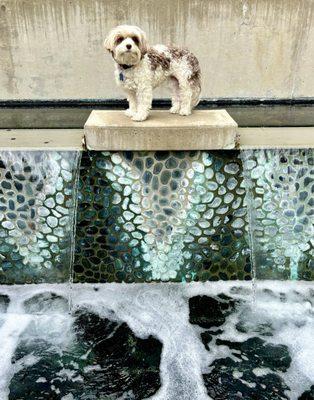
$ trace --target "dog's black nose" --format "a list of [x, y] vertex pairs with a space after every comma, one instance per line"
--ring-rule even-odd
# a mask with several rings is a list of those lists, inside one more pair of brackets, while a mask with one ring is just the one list
[[126, 47], [129, 51], [132, 47], [132, 45], [131, 44], [127, 44]]

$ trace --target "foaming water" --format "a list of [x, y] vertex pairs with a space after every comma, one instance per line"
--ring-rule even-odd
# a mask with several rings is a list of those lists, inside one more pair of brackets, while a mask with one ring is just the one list
[[96, 303], [92, 300], [93, 288], [83, 286], [85, 290], [76, 289], [73, 298], [74, 307], [81, 307], [86, 305], [104, 317], [109, 317], [108, 310], [113, 310], [118, 319], [126, 322], [132, 330], [138, 337], [145, 338], [151, 335], [159, 339], [163, 345], [163, 350], [160, 368], [162, 387], [153, 398], [158, 400], [187, 399], [208, 399], [202, 380], [202, 369], [206, 364], [208, 357], [204, 348], [199, 340], [197, 333], [189, 323], [189, 312], [188, 305], [184, 298], [183, 286], [174, 284], [164, 285], [156, 284], [130, 285], [112, 284], [105, 287], [99, 287], [98, 297], [100, 301]]
[[[5, 286], [0, 286], [0, 293], [8, 295], [10, 300], [9, 305], [5, 313], [1, 315], [3, 322], [0, 328], [0, 336], [1, 340], [0, 353], [0, 400], [7, 400], [9, 397], [9, 387], [11, 379], [17, 371], [31, 365], [39, 360], [30, 356], [16, 363], [12, 363], [13, 356], [21, 340], [26, 338], [25, 333], [28, 339], [39, 337], [51, 343], [61, 345], [69, 342], [69, 329], [71, 325], [71, 318], [68, 312], [68, 302], [64, 296], [67, 296], [68, 289], [68, 285], [37, 285], [21, 286], [15, 285], [11, 287]], [[63, 299], [62, 304], [56, 304], [55, 297], [59, 299]]]
[[[162, 351], [160, 363], [160, 388], [149, 398], [158, 400], [191, 399], [202, 400], [216, 397], [210, 393], [219, 390], [210, 380], [218, 363], [228, 359], [236, 361], [236, 368], [232, 371], [231, 378], [253, 391], [254, 385], [241, 370], [241, 363], [245, 358], [244, 353], [239, 359], [239, 350], [234, 350], [232, 344], [246, 343], [255, 340], [269, 351], [268, 347], [280, 350], [279, 359], [286, 357], [286, 364], [277, 371], [271, 363], [252, 366], [252, 375], [258, 380], [276, 375], [282, 382], [285, 398], [296, 400], [314, 384], [314, 350], [313, 337], [314, 333], [313, 290], [310, 283], [300, 282], [279, 282], [261, 281], [256, 289], [256, 302], [254, 310], [251, 302], [252, 290], [250, 282], [228, 282], [180, 284], [73, 284], [71, 297], [72, 307], [68, 313], [68, 285], [53, 285], [1, 286], [0, 293], [9, 296], [10, 302], [0, 327], [1, 346], [0, 351], [0, 400], [8, 400], [10, 384], [18, 372], [38, 363], [41, 356], [30, 353], [13, 362], [17, 347], [32, 342], [36, 344], [41, 340], [61, 353], [71, 351], [75, 338], [74, 321], [81, 310], [118, 323], [113, 333], [125, 322], [135, 335], [143, 340], [152, 336], [162, 342]], [[220, 322], [215, 321], [218, 310], [213, 306], [197, 311], [198, 317], [193, 314], [189, 300], [205, 298], [224, 306]], [[83, 373], [78, 374], [64, 368], [58, 372], [58, 378], [74, 384], [85, 378]], [[52, 383], [51, 389], [63, 399], [83, 399], [83, 393], [75, 396], [69, 388], [61, 395]], [[136, 399], [131, 390], [121, 395], [112, 395], [112, 399]], [[100, 369], [99, 365], [93, 364], [83, 368], [85, 372]], [[44, 382], [44, 378], [40, 374], [34, 378], [34, 384]], [[91, 348], [81, 360], [89, 358]], [[228, 399], [228, 393], [223, 393], [221, 399]], [[85, 387], [84, 394], [88, 395], [89, 386]]]
[[10, 381], [14, 374], [14, 369], [11, 363], [11, 360], [14, 353], [18, 344], [19, 340], [21, 334], [27, 326], [30, 320], [29, 316], [25, 315], [9, 314], [6, 319], [4, 323], [0, 330], [0, 335], [2, 343], [0, 350], [0, 399], [3, 400], [7, 399], [9, 394], [9, 387]]

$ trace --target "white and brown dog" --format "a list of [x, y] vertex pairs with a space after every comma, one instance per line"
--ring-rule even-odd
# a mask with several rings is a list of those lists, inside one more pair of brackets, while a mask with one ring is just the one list
[[169, 112], [184, 115], [190, 115], [193, 108], [198, 104], [201, 89], [200, 74], [200, 67], [197, 58], [188, 50], [170, 46], [158, 45], [150, 47], [147, 42], [145, 33], [139, 28], [135, 26], [122, 25], [112, 29], [105, 41], [105, 47], [111, 54], [116, 63], [116, 68], [115, 75], [118, 85], [124, 89], [127, 94], [129, 107], [126, 111], [126, 115], [130, 117], [135, 121], [142, 121], [146, 119], [151, 108], [153, 95], [153, 89], [165, 81], [169, 81], [172, 88], [172, 106]]

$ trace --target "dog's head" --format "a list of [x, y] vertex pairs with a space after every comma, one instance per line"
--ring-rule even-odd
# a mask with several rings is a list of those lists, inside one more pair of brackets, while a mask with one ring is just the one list
[[147, 52], [148, 46], [145, 33], [141, 29], [136, 26], [124, 25], [120, 25], [111, 30], [105, 40], [104, 45], [107, 50], [111, 53], [114, 59], [118, 64], [135, 65], [140, 61], [143, 55]]

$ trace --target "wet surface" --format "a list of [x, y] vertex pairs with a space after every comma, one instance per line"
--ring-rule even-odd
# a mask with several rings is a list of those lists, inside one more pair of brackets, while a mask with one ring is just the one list
[[153, 152], [90, 152], [83, 155], [81, 166], [80, 183], [80, 195], [78, 207], [76, 250], [74, 268], [74, 282], [114, 282], [191, 281], [251, 279], [251, 267], [248, 244], [246, 238], [247, 223], [243, 182], [239, 152], [235, 151], [187, 152], [176, 152], [159, 151]]
[[22, 339], [13, 357], [13, 366], [25, 366], [16, 373], [11, 381], [9, 399], [15, 400], [44, 399], [51, 399], [56, 400], [64, 397], [76, 399], [142, 399], [154, 394], [160, 386], [159, 368], [161, 349], [161, 343], [154, 338], [140, 339], [136, 337], [125, 323], [119, 323], [104, 319], [93, 313], [83, 310], [75, 313], [73, 325], [74, 334], [73, 341], [67, 348], [63, 349], [44, 340], [28, 331]]
[[[157, 285], [96, 285], [74, 286], [70, 293], [66, 286], [54, 285], [54, 290], [49, 290], [49, 284], [41, 290], [40, 285], [24, 289], [4, 287], [0, 296], [0, 331], [1, 339], [0, 351], [7, 355], [11, 348], [12, 354], [6, 361], [1, 358], [0, 362], [1, 372], [0, 376], [1, 400], [49, 399], [53, 400], [140, 399], [176, 399], [179, 392], [182, 399], [253, 400], [312, 400], [314, 387], [313, 352], [314, 317], [312, 300], [313, 294], [310, 285], [295, 284], [261, 288], [257, 290], [254, 306], [251, 289], [248, 285], [232, 285], [230, 281], [224, 286], [220, 283], [208, 285], [194, 283], [189, 285], [163, 284]], [[14, 347], [11, 339], [17, 335]]]

